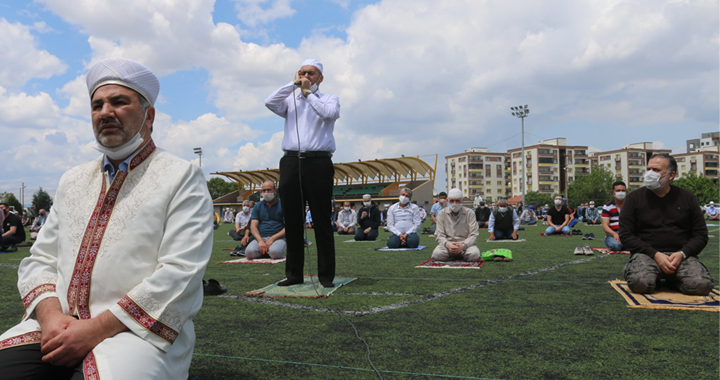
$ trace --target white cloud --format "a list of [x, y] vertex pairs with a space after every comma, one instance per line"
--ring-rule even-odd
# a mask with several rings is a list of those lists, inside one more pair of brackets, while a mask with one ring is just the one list
[[0, 125], [14, 127], [37, 128], [43, 128], [55, 125], [59, 117], [59, 109], [49, 94], [42, 92], [36, 95], [29, 95], [23, 92], [16, 94], [9, 94], [5, 88], [0, 87]]
[[236, 156], [231, 169], [229, 165], [226, 170], [256, 170], [268, 168], [277, 168], [280, 159], [282, 155], [281, 145], [283, 137], [283, 133], [279, 132], [272, 135], [269, 141], [255, 144], [253, 143], [248, 143], [240, 147], [237, 151]]
[[[291, 17], [296, 12], [291, 6], [292, 0], [234, 0], [237, 2], [236, 7], [238, 15], [238, 19], [248, 26], [253, 28], [261, 24], [266, 24], [279, 19]], [[262, 6], [269, 3], [267, 8]]]
[[23, 86], [31, 78], [49, 78], [54, 75], [62, 74], [66, 69], [66, 65], [57, 57], [44, 50], [37, 49], [37, 39], [30, 33], [31, 29], [40, 27], [37, 22], [35, 27], [31, 27], [17, 23], [10, 23], [4, 18], [0, 18], [0, 48], [2, 59], [0, 59], [0, 85], [7, 88]]

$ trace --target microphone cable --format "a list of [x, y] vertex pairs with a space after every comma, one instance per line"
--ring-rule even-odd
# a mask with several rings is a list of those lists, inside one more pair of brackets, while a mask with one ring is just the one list
[[[356, 338], [362, 342], [366, 348], [366, 359], [380, 380], [384, 380], [380, 372], [375, 366], [371, 358], [371, 348], [367, 341], [360, 336], [358, 330], [355, 325], [338, 310], [330, 307], [326, 305], [323, 298], [319, 293], [312, 275], [310, 256], [310, 248], [308, 243], [303, 249], [305, 250], [305, 259], [313, 288], [320, 301], [325, 308], [335, 313], [339, 316], [353, 328]], [[300, 191], [301, 205], [302, 212], [305, 213], [305, 200], [302, 185], [302, 162], [301, 151], [297, 105], [296, 100], [295, 87], [293, 87], [292, 97], [295, 109], [295, 117], [296, 131], [298, 150], [298, 178]], [[302, 224], [303, 228], [304, 242], [309, 243], [307, 230], [305, 224], [304, 217]], [[299, 82], [293, 83], [297, 86]], [[312, 208], [310, 211], [312, 216]]]

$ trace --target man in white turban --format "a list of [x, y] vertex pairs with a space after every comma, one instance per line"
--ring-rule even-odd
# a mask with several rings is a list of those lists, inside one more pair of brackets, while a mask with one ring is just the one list
[[91, 116], [97, 149], [104, 154], [98, 159], [71, 169], [60, 180], [54, 205], [27, 258], [20, 263], [18, 286], [26, 312], [21, 322], [0, 336], [0, 372], [4, 379], [56, 378], [115, 379], [187, 379], [195, 337], [192, 319], [202, 304], [202, 277], [211, 252], [213, 228], [207, 217], [213, 210], [204, 175], [198, 167], [156, 147], [151, 137], [159, 85], [156, 76], [142, 64], [123, 58], [110, 58], [97, 62], [86, 75], [91, 104]]
[[476, 261], [481, 261], [481, 253], [476, 245], [476, 241], [478, 236], [478, 226], [475, 215], [471, 210], [462, 206], [463, 198], [463, 194], [460, 189], [454, 188], [449, 191], [448, 196], [448, 202], [450, 206], [443, 209], [438, 213], [438, 222], [435, 237], [438, 244], [434, 250], [432, 255], [432, 259], [437, 261], [460, 260], [475, 262]]

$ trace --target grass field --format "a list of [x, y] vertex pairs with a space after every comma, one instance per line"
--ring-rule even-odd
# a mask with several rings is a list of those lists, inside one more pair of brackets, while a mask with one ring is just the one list
[[[719, 317], [714, 312], [631, 309], [607, 281], [622, 277], [622, 269], [629, 255], [574, 256], [573, 250], [580, 242], [603, 248], [601, 227], [575, 226], [592, 233], [601, 239], [585, 242], [579, 237], [540, 237], [543, 227], [527, 226], [520, 236], [528, 241], [519, 243], [485, 243], [486, 230], [480, 230], [480, 250], [504, 247], [513, 250], [514, 262], [487, 262], [479, 269], [417, 269], [413, 267], [429, 259], [435, 243], [431, 237], [420, 237], [425, 250], [404, 252], [379, 252], [389, 234], [381, 232], [378, 243], [344, 243], [351, 237], [336, 237], [337, 275], [358, 278], [325, 299], [276, 299], [239, 297], [244, 293], [284, 279], [284, 263], [273, 265], [224, 265], [216, 262], [230, 259], [226, 250], [236, 245], [226, 234], [231, 225], [224, 225], [216, 232], [213, 253], [205, 278], [215, 278], [229, 289], [225, 296], [205, 298], [204, 305], [195, 320], [197, 338], [190, 379], [379, 379], [369, 364], [365, 345], [355, 337], [353, 327], [328, 308], [335, 309], [355, 325], [361, 337], [369, 343], [371, 360], [385, 379], [719, 379]], [[24, 311], [16, 287], [16, 265], [29, 253], [26, 247], [15, 253], [0, 255], [0, 331], [16, 324]], [[719, 270], [719, 225], [709, 224], [711, 239], [700, 258], [717, 279]], [[314, 244], [310, 256], [310, 273], [316, 271]]]

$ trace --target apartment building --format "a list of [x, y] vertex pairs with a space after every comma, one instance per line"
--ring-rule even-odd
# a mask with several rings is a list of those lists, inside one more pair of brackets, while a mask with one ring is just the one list
[[714, 145], [706, 145], [697, 149], [694, 152], [674, 155], [678, 164], [678, 178], [684, 177], [691, 172], [698, 176], [702, 175], [709, 178], [718, 179], [718, 158], [720, 155], [720, 146]]
[[526, 185], [526, 193], [530, 191], [551, 194], [564, 192], [568, 183], [572, 181], [576, 176], [588, 174], [590, 170], [590, 164], [587, 146], [568, 146], [565, 138], [556, 138], [547, 140], [539, 141], [537, 145], [525, 146], [525, 163], [521, 157], [522, 148], [509, 149], [510, 161], [511, 192], [512, 196], [522, 195], [523, 186]]
[[478, 194], [485, 199], [495, 200], [499, 198], [509, 196], [509, 189], [507, 185], [509, 181], [509, 154], [490, 152], [487, 148], [481, 147], [467, 149], [464, 153], [445, 156], [446, 163], [445, 168], [447, 181], [447, 189], [459, 188], [465, 197], [471, 198]]
[[648, 161], [653, 154], [658, 153], [671, 153], [671, 150], [663, 149], [654, 149], [651, 141], [625, 145], [622, 149], [609, 151], [592, 153], [590, 158], [593, 167], [602, 167], [624, 180], [629, 188], [634, 189], [643, 186], [643, 178], [646, 171]]
[[693, 153], [703, 148], [715, 146], [720, 146], [720, 132], [710, 132], [708, 133], [702, 133], [700, 139], [696, 139], [686, 140], [687, 153]]

